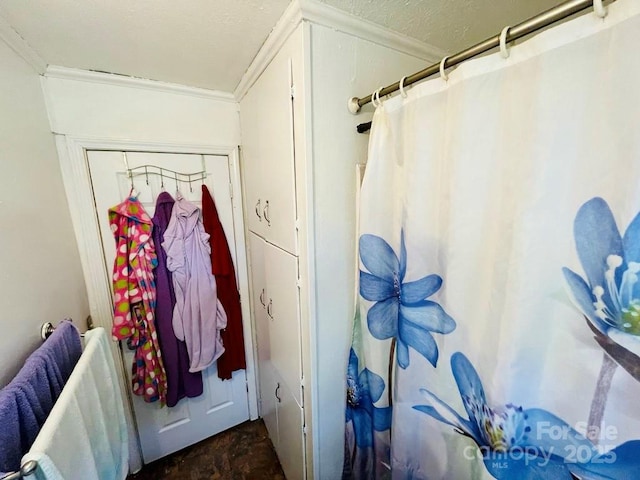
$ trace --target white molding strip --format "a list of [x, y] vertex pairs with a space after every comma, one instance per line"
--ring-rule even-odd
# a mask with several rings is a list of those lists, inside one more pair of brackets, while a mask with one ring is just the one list
[[295, 0], [293, 0], [286, 9], [281, 17], [267, 38], [242, 77], [238, 85], [234, 91], [234, 96], [238, 102], [242, 99], [271, 61], [290, 35], [302, 20], [302, 14], [299, 3]]
[[444, 50], [391, 30], [369, 21], [355, 16], [336, 8], [314, 0], [297, 0], [300, 6], [303, 18], [313, 23], [333, 28], [337, 30], [380, 45], [385, 46], [430, 62], [436, 62], [448, 54]]
[[47, 63], [13, 28], [1, 15], [0, 17], [0, 38], [13, 50], [22, 58], [40, 75], [44, 73], [47, 67]]
[[98, 83], [110, 85], [159, 91], [163, 92], [190, 96], [233, 103], [237, 103], [233, 94], [219, 91], [181, 85], [177, 84], [146, 79], [111, 73], [90, 71], [86, 70], [49, 65], [44, 73], [44, 77]]
[[237, 101], [241, 100], [300, 22], [305, 21], [329, 27], [354, 36], [422, 59], [429, 63], [434, 63], [447, 55], [445, 51], [352, 15], [323, 3], [312, 0], [293, 0], [287, 8], [259, 51], [234, 91], [234, 95]]

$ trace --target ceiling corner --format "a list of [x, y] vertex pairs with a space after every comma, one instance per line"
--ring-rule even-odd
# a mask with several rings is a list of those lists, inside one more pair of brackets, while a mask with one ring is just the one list
[[45, 72], [47, 67], [47, 63], [15, 30], [6, 20], [3, 16], [0, 15], [0, 38], [15, 52], [33, 68], [35, 72], [42, 76]]

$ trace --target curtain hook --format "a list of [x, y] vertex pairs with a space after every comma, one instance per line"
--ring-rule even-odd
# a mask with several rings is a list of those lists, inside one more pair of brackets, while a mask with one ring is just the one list
[[149, 166], [145, 165], [145, 170], [146, 184], [149, 185], [149, 180], [148, 167]]
[[601, 18], [605, 18], [606, 17], [608, 13], [607, 9], [603, 4], [603, 0], [593, 0], [593, 5], [595, 14], [599, 17]]
[[404, 88], [404, 83], [407, 77], [408, 76], [403, 76], [400, 81], [399, 84], [399, 88], [402, 98], [407, 98], [408, 94], [406, 92]]
[[189, 175], [189, 188], [191, 193], [193, 193], [192, 178], [191, 179], [192, 175], [190, 173]]
[[445, 56], [446, 57], [443, 57], [440, 63], [439, 72], [440, 70], [440, 77], [446, 82], [447, 82], [449, 77], [448, 76], [445, 71], [445, 64], [449, 57]]
[[176, 189], [176, 192], [179, 192], [178, 180], [177, 176], [177, 172], [174, 172], [174, 176]]
[[500, 37], [500, 48], [501, 56], [506, 59], [509, 58], [510, 54], [509, 49], [507, 43], [507, 37], [511, 26], [505, 26], [501, 32]]
[[160, 166], [159, 168], [160, 172], [161, 185], [161, 189], [164, 190], [164, 179], [163, 170]]

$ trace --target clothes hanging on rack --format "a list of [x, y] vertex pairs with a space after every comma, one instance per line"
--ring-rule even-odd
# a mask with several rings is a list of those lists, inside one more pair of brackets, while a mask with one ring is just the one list
[[[167, 406], [174, 407], [183, 397], [197, 397], [203, 393], [203, 387], [202, 376], [200, 372], [189, 372], [189, 358], [185, 342], [177, 339], [174, 333], [172, 324], [173, 312], [176, 303], [172, 275], [167, 268], [167, 257], [163, 248], [157, 248], [157, 265], [154, 271], [156, 282], [156, 292], [157, 300], [155, 312], [156, 326], [167, 377]], [[155, 211], [153, 219], [153, 231], [152, 236], [154, 245], [160, 246], [164, 240], [164, 234], [168, 226], [175, 201], [168, 192], [161, 192], [157, 198]]]
[[176, 300], [173, 316], [173, 328], [177, 338], [186, 342], [190, 360], [190, 372], [202, 371], [217, 360], [224, 351], [220, 331], [227, 326], [227, 316], [217, 296], [216, 283], [211, 268], [209, 236], [204, 230], [201, 218], [201, 211], [197, 206], [185, 199], [178, 193], [169, 224], [165, 233], [162, 245], [167, 255], [167, 267], [173, 274], [173, 278]]
[[116, 255], [113, 272], [114, 310], [113, 337], [118, 340], [127, 340], [128, 346], [135, 351], [132, 375], [133, 393], [142, 396], [146, 402], [160, 401], [161, 405], [165, 405], [167, 386], [166, 376], [157, 337], [154, 314], [156, 303], [156, 289], [153, 272], [157, 260], [153, 241], [151, 237], [152, 227], [151, 219], [138, 199], [130, 194], [126, 200], [109, 210], [109, 222], [116, 241]]
[[213, 274], [216, 280], [218, 297], [227, 315], [227, 326], [221, 333], [225, 353], [217, 360], [218, 377], [224, 380], [232, 378], [232, 372], [246, 367], [240, 298], [236, 282], [235, 271], [231, 254], [215, 203], [206, 185], [202, 185], [202, 213], [204, 229], [209, 236], [210, 254]]

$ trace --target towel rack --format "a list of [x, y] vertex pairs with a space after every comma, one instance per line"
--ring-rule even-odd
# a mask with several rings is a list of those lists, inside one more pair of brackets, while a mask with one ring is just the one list
[[[38, 464], [35, 460], [29, 460], [22, 465], [19, 471], [14, 472], [10, 472], [0, 478], [0, 480], [16, 480], [26, 478], [33, 474], [37, 468]], [[54, 332], [55, 328], [51, 322], [46, 322], [41, 325], [40, 330], [41, 337], [43, 341], [45, 340]], [[89, 328], [93, 327], [91, 316], [88, 316], [87, 321]], [[64, 320], [72, 322], [72, 318], [65, 318]], [[84, 338], [84, 332], [79, 335]]]
[[[51, 322], [46, 322], [41, 325], [40, 334], [43, 341], [45, 340], [54, 332], [55, 328]], [[88, 329], [93, 329], [93, 322], [91, 316], [89, 315], [86, 320]], [[65, 318], [64, 321], [74, 322], [71, 318]], [[80, 333], [81, 338], [85, 336], [84, 333]], [[5, 480], [4, 478], [0, 478], [0, 480]]]
[[16, 480], [26, 478], [33, 474], [37, 468], [37, 463], [35, 460], [31, 460], [22, 465], [20, 471], [10, 473], [0, 478], [0, 480]]

